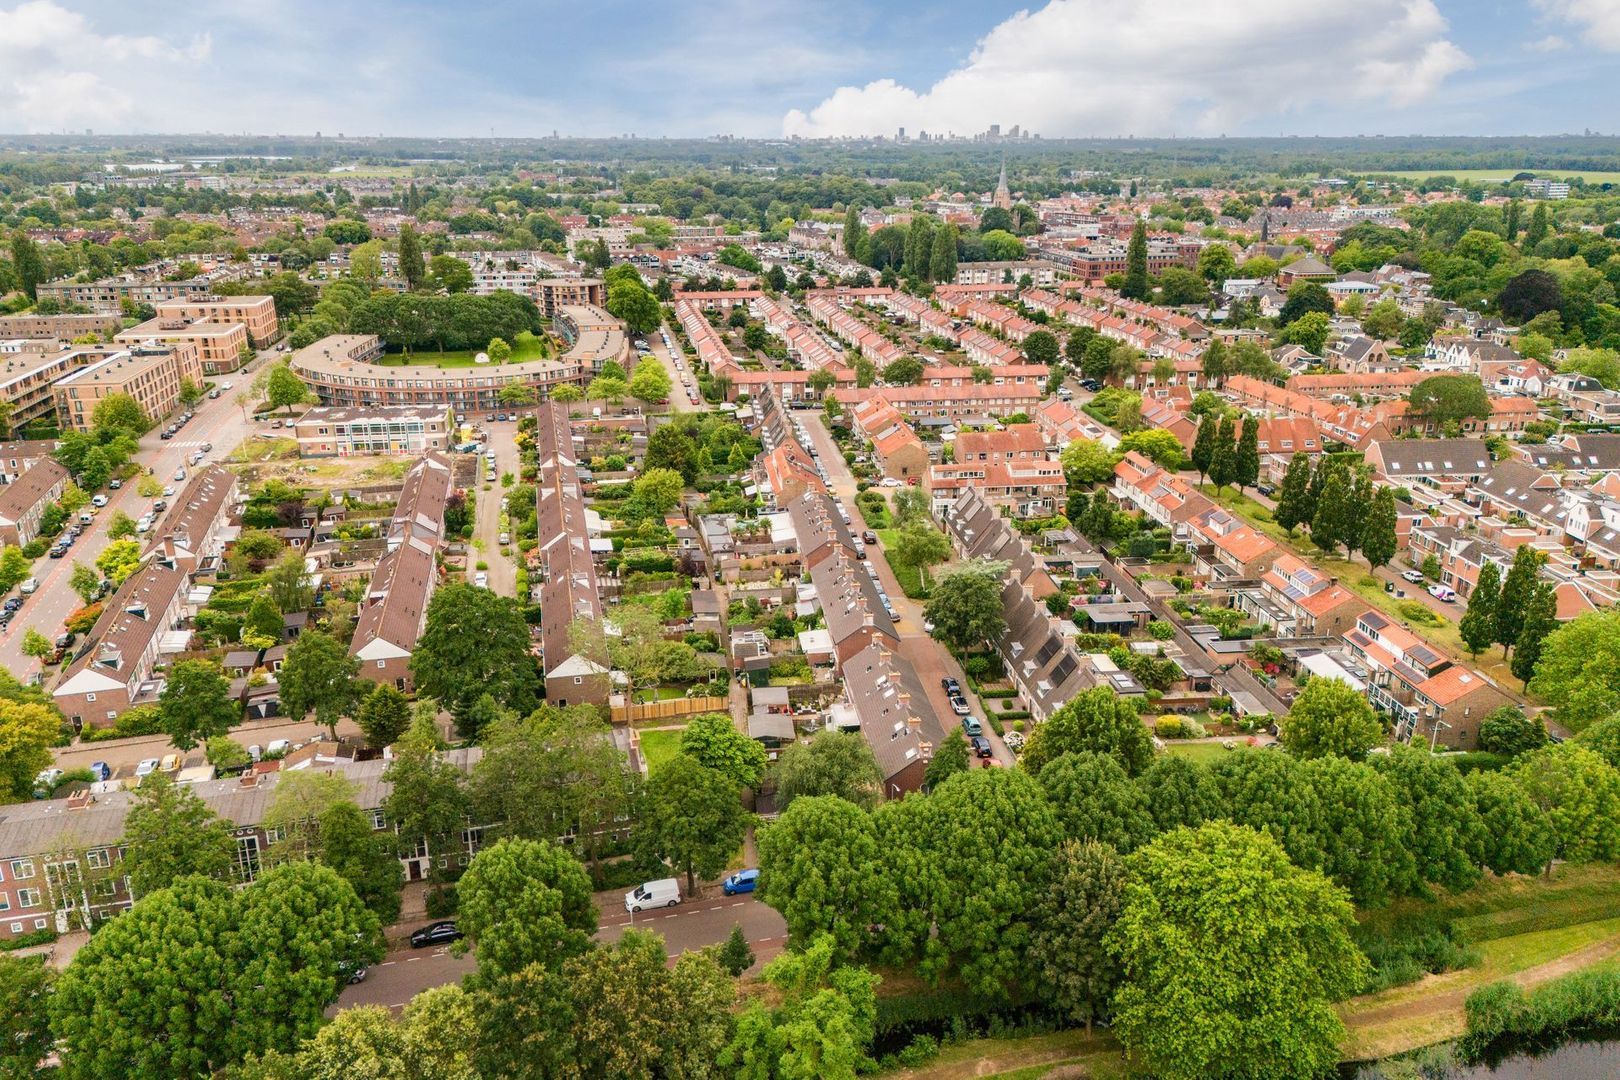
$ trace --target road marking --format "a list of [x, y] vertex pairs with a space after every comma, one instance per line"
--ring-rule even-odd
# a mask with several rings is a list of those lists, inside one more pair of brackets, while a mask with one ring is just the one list
[[393, 966], [397, 961], [387, 961], [382, 963], [378, 966], [382, 967]]
[[423, 958], [419, 956], [409, 957], [406, 962], [414, 962], [418, 961]]
[[732, 907], [743, 906], [745, 902], [741, 901], [737, 901], [729, 905]]

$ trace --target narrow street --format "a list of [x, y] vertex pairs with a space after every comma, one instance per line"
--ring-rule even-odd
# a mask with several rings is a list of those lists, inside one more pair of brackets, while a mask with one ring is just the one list
[[516, 563], [511, 557], [502, 554], [500, 518], [509, 488], [501, 486], [501, 477], [509, 473], [516, 479], [519, 474], [518, 454], [514, 440], [516, 421], [510, 419], [506, 421], [489, 421], [484, 424], [489, 436], [484, 447], [495, 452], [495, 481], [489, 483], [484, 479], [489, 468], [488, 459], [480, 454], [476, 490], [476, 520], [474, 536], [479, 543], [469, 568], [468, 581], [472, 582], [477, 561], [487, 563], [488, 586], [500, 595], [514, 596], [516, 589]]
[[[923, 631], [924, 603], [905, 596], [879, 545], [868, 545], [869, 561], [874, 565], [899, 618], [896, 629], [900, 637], [899, 651], [912, 664], [936, 714], [947, 731], [960, 725], [941, 682], [944, 677], [957, 678], [974, 716], [983, 719], [987, 714], [984, 704], [971, 689], [960, 665], [945, 647], [936, 642]], [[794, 414], [802, 419], [806, 434], [815, 446], [830, 479], [830, 491], [850, 512], [853, 530], [858, 533], [865, 531], [867, 526], [855, 501], [856, 483], [838, 447], [817, 413], [805, 411]], [[987, 723], [983, 733], [991, 744], [994, 758], [999, 764], [1011, 766], [1017, 759]]]
[[[705, 407], [701, 401], [693, 403], [689, 394], [697, 389], [696, 377], [686, 359], [681, 353], [678, 344], [673, 347], [666, 347], [660, 332], [670, 333], [671, 342], [679, 342], [674, 333], [666, 324], [645, 336], [654, 357], [660, 361], [671, 381], [672, 388], [669, 400], [670, 411], [675, 413], [701, 410]], [[681, 357], [680, 362], [683, 371], [676, 367], [676, 357]]]

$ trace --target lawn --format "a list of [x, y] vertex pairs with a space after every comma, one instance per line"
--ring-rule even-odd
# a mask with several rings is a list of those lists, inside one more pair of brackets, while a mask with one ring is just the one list
[[[428, 351], [388, 354], [375, 361], [383, 366], [397, 366], [418, 365], [444, 367], [472, 367], [477, 353], [484, 350], [453, 350], [444, 352]], [[551, 348], [547, 340], [525, 331], [513, 342], [511, 355], [506, 364], [542, 359], [551, 354]], [[491, 367], [500, 366], [492, 362], [487, 365], [477, 365]]]
[[655, 772], [676, 755], [679, 751], [683, 730], [677, 729], [640, 730], [639, 737], [642, 756], [646, 763], [649, 775]]
[[892, 551], [898, 539], [898, 530], [892, 529], [875, 530], [881, 544], [884, 556], [906, 596], [913, 599], [927, 599], [928, 593], [922, 584], [920, 569], [899, 563], [893, 556]]
[[1183, 742], [1172, 740], [1165, 740], [1166, 752], [1186, 757], [1194, 761], [1207, 765], [1231, 752], [1218, 742]]

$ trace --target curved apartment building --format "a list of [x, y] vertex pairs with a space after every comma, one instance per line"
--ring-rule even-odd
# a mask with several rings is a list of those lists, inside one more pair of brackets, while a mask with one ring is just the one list
[[627, 362], [630, 348], [622, 324], [604, 310], [591, 305], [572, 305], [559, 308], [555, 327], [571, 347], [557, 359], [446, 368], [427, 364], [385, 365], [374, 362], [384, 353], [381, 340], [373, 335], [333, 335], [312, 344], [292, 355], [288, 365], [318, 397], [322, 406], [433, 405], [448, 407], [463, 415], [495, 411], [502, 407], [497, 398], [504, 387], [515, 385], [534, 387], [543, 397], [552, 387], [567, 383], [583, 387], [607, 361]]

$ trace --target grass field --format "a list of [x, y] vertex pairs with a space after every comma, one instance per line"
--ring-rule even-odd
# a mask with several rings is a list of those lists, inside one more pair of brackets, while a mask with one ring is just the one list
[[1603, 171], [1571, 170], [1551, 168], [1531, 168], [1511, 169], [1475, 169], [1447, 170], [1441, 169], [1381, 171], [1376, 175], [1389, 175], [1416, 180], [1421, 180], [1435, 176], [1452, 176], [1460, 180], [1471, 180], [1483, 182], [1508, 180], [1519, 172], [1533, 172], [1539, 177], [1557, 180], [1579, 177], [1588, 183], [1620, 183], [1620, 171]]
[[897, 561], [891, 554], [898, 537], [898, 529], [880, 529], [875, 531], [880, 541], [884, 556], [906, 596], [913, 599], [926, 599], [928, 594], [922, 584], [920, 571], [916, 568], [905, 565]]
[[1186, 757], [1197, 762], [1208, 764], [1231, 752], [1218, 742], [1181, 742], [1168, 739], [1165, 743], [1166, 752]]
[[[387, 354], [376, 362], [385, 366], [407, 366], [418, 365], [444, 367], [474, 367], [476, 353], [483, 350], [455, 350], [442, 352], [423, 351], [407, 354]], [[512, 344], [512, 354], [505, 363], [517, 363], [546, 358], [552, 355], [549, 342], [531, 333], [523, 332]], [[486, 366], [492, 367], [499, 366], [492, 362]]]
[[649, 774], [655, 772], [676, 755], [679, 751], [679, 746], [683, 731], [674, 729], [642, 730], [639, 735], [642, 756], [646, 762]]

